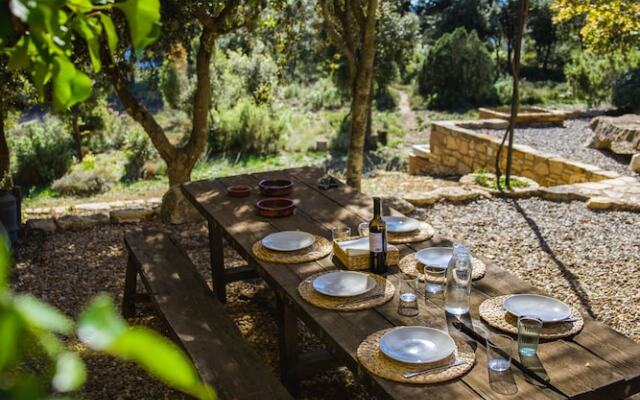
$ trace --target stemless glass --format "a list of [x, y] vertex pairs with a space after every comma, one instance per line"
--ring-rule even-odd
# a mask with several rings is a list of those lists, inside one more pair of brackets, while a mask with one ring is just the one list
[[495, 334], [486, 340], [487, 352], [487, 367], [491, 370], [497, 372], [502, 372], [506, 371], [510, 368], [511, 360], [511, 356], [514, 340], [510, 336], [498, 334]]
[[446, 279], [446, 269], [438, 268], [431, 268], [425, 266], [424, 270], [425, 282], [425, 296], [428, 298], [432, 296], [443, 297]]
[[419, 282], [418, 278], [405, 278], [401, 277], [399, 280], [399, 299], [398, 312], [400, 315], [412, 317], [419, 315], [417, 290]]
[[351, 235], [351, 228], [349, 227], [333, 227], [331, 230], [333, 240], [346, 239], [350, 237]]
[[368, 236], [369, 234], [369, 223], [365, 222], [358, 224], [358, 232], [360, 236]]
[[543, 325], [542, 320], [529, 316], [522, 316], [518, 318], [518, 351], [522, 356], [531, 357], [536, 355], [539, 342], [540, 333]]

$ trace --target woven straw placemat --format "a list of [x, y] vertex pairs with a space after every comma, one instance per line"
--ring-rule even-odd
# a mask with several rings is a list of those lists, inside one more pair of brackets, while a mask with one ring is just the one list
[[[313, 287], [312, 283], [314, 279], [320, 276], [334, 271], [326, 271], [314, 275], [302, 281], [298, 287], [298, 291], [302, 298], [314, 305], [321, 308], [340, 311], [357, 311], [372, 308], [384, 304], [393, 298], [395, 291], [395, 286], [388, 280], [381, 276], [374, 274], [369, 274], [376, 282], [376, 287], [370, 291], [359, 296], [347, 297], [334, 297], [325, 295], [316, 291]], [[378, 294], [382, 294], [381, 296], [372, 298], [369, 297]], [[362, 299], [362, 301], [354, 301], [358, 299]]]
[[[415, 277], [420, 279], [420, 281], [424, 281], [425, 277], [424, 272], [424, 265], [417, 261], [415, 252], [402, 258], [399, 263], [399, 267], [402, 272], [411, 277]], [[471, 257], [472, 267], [472, 279], [475, 280], [481, 279], [486, 273], [486, 264], [481, 260], [477, 258]], [[428, 282], [445, 283], [446, 278], [437, 278], [431, 277]]]
[[388, 242], [392, 244], [398, 244], [418, 242], [422, 241], [427, 240], [433, 237], [435, 232], [433, 227], [429, 224], [425, 222], [420, 222], [420, 228], [416, 231], [404, 233], [394, 233], [388, 232], [387, 235]]
[[[475, 354], [472, 348], [462, 340], [454, 339], [457, 348], [453, 356], [436, 363], [424, 364], [409, 364], [396, 361], [384, 355], [379, 348], [379, 342], [383, 335], [391, 329], [385, 329], [377, 332], [367, 337], [359, 346], [357, 350], [357, 356], [359, 361], [367, 370], [376, 375], [383, 378], [402, 383], [425, 384], [432, 384], [447, 381], [461, 376], [471, 369], [475, 361]], [[411, 378], [404, 378], [402, 374], [406, 372], [420, 371], [428, 368], [447, 365], [457, 359], [464, 360], [463, 364], [440, 371], [436, 371], [424, 374]]]
[[[505, 295], [485, 300], [479, 307], [479, 311], [481, 318], [487, 322], [490, 326], [512, 334], [518, 334], [517, 323], [517, 318], [506, 311], [503, 307], [504, 301], [511, 295]], [[571, 306], [571, 316], [576, 318], [576, 321], [572, 322], [545, 323], [542, 328], [540, 338], [545, 339], [559, 339], [577, 334], [583, 327], [584, 321], [579, 311]]]
[[259, 259], [267, 262], [293, 264], [298, 263], [302, 263], [317, 260], [327, 256], [332, 252], [332, 242], [321, 236], [315, 235], [315, 240], [312, 246], [299, 250], [286, 252], [273, 251], [266, 248], [262, 245], [261, 241], [257, 241], [252, 247], [253, 254]]

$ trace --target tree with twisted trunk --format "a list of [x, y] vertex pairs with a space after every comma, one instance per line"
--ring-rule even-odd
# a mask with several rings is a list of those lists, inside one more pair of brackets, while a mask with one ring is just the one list
[[325, 29], [331, 42], [340, 52], [347, 62], [349, 73], [349, 82], [351, 90], [351, 97], [350, 114], [351, 118], [350, 137], [346, 176], [348, 185], [360, 190], [364, 163], [364, 153], [365, 139], [370, 107], [375, 54], [376, 26], [378, 7], [378, 0], [319, 0], [324, 22]]

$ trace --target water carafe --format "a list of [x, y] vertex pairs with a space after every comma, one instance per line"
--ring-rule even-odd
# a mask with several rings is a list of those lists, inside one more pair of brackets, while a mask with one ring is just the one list
[[454, 245], [453, 254], [447, 268], [447, 274], [445, 290], [445, 311], [450, 314], [459, 315], [465, 314], [469, 312], [470, 304], [470, 294], [472, 279], [472, 266], [468, 249], [461, 245]]

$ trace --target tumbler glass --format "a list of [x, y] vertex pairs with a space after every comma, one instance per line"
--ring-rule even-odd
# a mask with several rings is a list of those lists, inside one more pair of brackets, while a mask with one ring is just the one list
[[521, 355], [529, 357], [536, 355], [539, 342], [540, 333], [544, 322], [537, 318], [528, 316], [522, 316], [518, 318], [518, 350]]
[[416, 278], [399, 278], [399, 299], [398, 312], [400, 315], [412, 317], [417, 316], [419, 312], [418, 305], [418, 301], [417, 289], [420, 281]]
[[487, 347], [487, 365], [490, 370], [497, 372], [502, 372], [506, 371], [510, 368], [511, 360], [511, 356], [514, 340], [510, 336], [498, 334], [495, 334], [488, 338], [486, 343]]
[[332, 237], [334, 241], [338, 239], [346, 239], [350, 237], [351, 235], [351, 228], [349, 227], [335, 227], [331, 229]]

